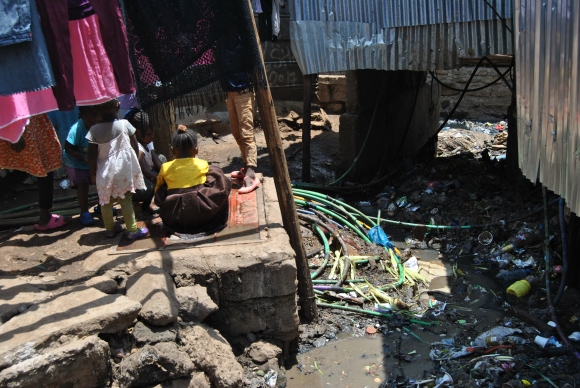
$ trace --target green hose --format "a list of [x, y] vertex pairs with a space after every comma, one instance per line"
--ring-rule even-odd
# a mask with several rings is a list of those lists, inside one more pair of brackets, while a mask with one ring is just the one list
[[[349, 311], [382, 317], [387, 318], [391, 318], [393, 314], [388, 314], [367, 310], [362, 309], [358, 309], [346, 306], [329, 304], [317, 302], [317, 306], [321, 307], [334, 308]], [[408, 321], [411, 323], [427, 326], [432, 326], [432, 324], [427, 322], [411, 319]]]
[[[368, 243], [371, 243], [367, 236], [364, 235], [359, 229], [354, 227], [352, 224], [342, 217], [331, 211], [323, 207], [316, 207], [316, 209], [322, 212], [330, 215], [334, 217], [339, 221], [346, 225], [347, 226], [360, 236], [362, 239]], [[295, 203], [298, 205], [306, 207], [312, 206], [306, 202], [298, 199], [294, 199]]]
[[[354, 225], [358, 225], [356, 216], [346, 210], [342, 205], [338, 204], [335, 203], [325, 198], [320, 198], [314, 195], [305, 192], [302, 194], [298, 196], [300, 196], [309, 199], [315, 200], [325, 205], [331, 206], [342, 212], [353, 221]], [[361, 226], [361, 230], [363, 230]]]
[[359, 210], [351, 206], [346, 203], [333, 198], [326, 195], [311, 191], [299, 189], [294, 188], [293, 190], [297, 195], [312, 199], [314, 196], [314, 199], [320, 200], [321, 203], [326, 203], [323, 201], [328, 201], [328, 204], [336, 206], [335, 203], [343, 207], [352, 211], [357, 214], [361, 217], [365, 219], [371, 227], [377, 224], [369, 217], [363, 213]]
[[314, 224], [313, 225], [315, 229], [321, 237], [323, 241], [324, 245], [325, 256], [324, 260], [322, 264], [315, 272], [311, 274], [311, 278], [314, 279], [324, 272], [325, 268], [329, 261], [330, 255], [330, 250], [327, 238], [326, 237], [322, 230], [318, 225]]
[[[312, 280], [313, 284], [333, 284], [337, 282], [334, 280]], [[357, 279], [353, 280], [348, 280], [349, 283], [361, 283], [365, 282], [365, 279]], [[349, 288], [345, 288], [345, 290], [350, 290]]]
[[[369, 260], [367, 259], [360, 259], [362, 260], [358, 260], [354, 261], [354, 264], [364, 264], [369, 262]], [[328, 263], [324, 266], [327, 267], [332, 267], [333, 265], [333, 263]], [[314, 265], [309, 265], [309, 268], [321, 267], [320, 266]]]
[[[0, 212], [0, 214], [7, 214], [17, 212], [21, 210], [23, 210], [34, 207], [39, 206], [38, 202], [30, 204], [26, 205], [25, 205], [10, 209]], [[72, 195], [74, 196], [71, 196], [56, 198], [52, 201], [55, 203], [62, 202], [73, 199], [77, 199], [77, 195]], [[98, 195], [97, 191], [92, 193], [89, 193], [89, 198], [92, 196]]]

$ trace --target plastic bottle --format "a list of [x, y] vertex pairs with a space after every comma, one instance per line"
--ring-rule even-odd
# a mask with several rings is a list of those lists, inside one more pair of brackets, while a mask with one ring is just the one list
[[519, 270], [509, 271], [504, 272], [497, 275], [496, 274], [496, 278], [501, 280], [505, 282], [511, 282], [523, 279], [531, 273], [532, 272], [528, 269], [517, 269]]
[[521, 231], [517, 233], [517, 235], [508, 240], [508, 244], [502, 248], [498, 248], [491, 253], [495, 255], [500, 255], [503, 253], [509, 253], [524, 247], [525, 246], [536, 244], [542, 242], [544, 237], [544, 234], [542, 230], [536, 229], [538, 230], [525, 231]]

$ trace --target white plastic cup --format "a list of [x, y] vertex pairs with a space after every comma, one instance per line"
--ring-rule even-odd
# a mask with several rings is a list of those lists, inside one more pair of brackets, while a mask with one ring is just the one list
[[540, 336], [536, 336], [534, 342], [536, 344], [543, 348], [545, 348], [545, 347], [549, 340], [549, 338], [542, 337]]

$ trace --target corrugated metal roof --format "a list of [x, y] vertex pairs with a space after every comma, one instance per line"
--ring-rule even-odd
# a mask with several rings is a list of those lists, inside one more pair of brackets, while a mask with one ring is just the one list
[[579, 56], [580, 18], [580, 5], [578, 0], [516, 0], [515, 17], [517, 35], [516, 63], [517, 85], [519, 165], [524, 175], [534, 182], [538, 179], [549, 189], [565, 198], [572, 211], [580, 215], [580, 103], [579, 86], [580, 60]]
[[[433, 70], [457, 68], [461, 57], [480, 57], [485, 55], [513, 53], [512, 37], [502, 21], [495, 16], [492, 9], [482, 0], [364, 0], [357, 1], [342, 0], [292, 0], [290, 30], [292, 49], [303, 74], [309, 74], [360, 69], [401, 70]], [[511, 0], [488, 0], [503, 17], [507, 17], [506, 24], [511, 28], [512, 18]]]
[[[495, 19], [497, 18], [492, 9], [482, 0], [345, 0], [293, 0], [291, 9], [293, 21], [322, 21], [367, 23], [378, 24], [380, 28], [403, 27], [434, 24], [466, 22]], [[511, 18], [513, 13], [511, 0], [487, 0], [490, 4], [494, 6], [502, 18]]]

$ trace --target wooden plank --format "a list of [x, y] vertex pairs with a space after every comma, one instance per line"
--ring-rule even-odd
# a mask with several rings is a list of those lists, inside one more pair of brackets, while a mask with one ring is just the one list
[[302, 146], [303, 153], [302, 164], [302, 181], [309, 183], [311, 180], [311, 138], [311, 88], [312, 84], [311, 75], [303, 75], [304, 94], [303, 117]]
[[[289, 174], [283, 146], [279, 131], [274, 105], [266, 77], [263, 78], [266, 83], [266, 89], [256, 88], [256, 98], [259, 109], [261, 122], [266, 141], [276, 189], [284, 226], [289, 236], [291, 245], [295, 252], [299, 295], [302, 313], [307, 320], [312, 321], [318, 317], [316, 302], [305, 250], [303, 243], [291, 186]], [[263, 67], [265, 66], [257, 29], [254, 18], [252, 18], [254, 29]], [[251, 10], [251, 0], [248, 0], [248, 4]]]

